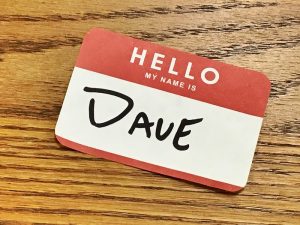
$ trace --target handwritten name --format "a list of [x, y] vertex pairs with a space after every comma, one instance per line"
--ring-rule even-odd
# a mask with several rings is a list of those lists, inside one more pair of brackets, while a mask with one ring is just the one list
[[[86, 92], [98, 93], [105, 94], [117, 97], [126, 101], [128, 105], [125, 109], [116, 116], [115, 117], [103, 122], [99, 122], [95, 121], [95, 99], [91, 97], [89, 104], [89, 120], [92, 126], [94, 126], [98, 128], [102, 128], [113, 124], [119, 121], [125, 117], [134, 107], [134, 103], [133, 99], [126, 95], [109, 89], [97, 88], [85, 87], [84, 90]], [[179, 144], [179, 140], [184, 137], [189, 135], [191, 132], [191, 130], [185, 130], [186, 127], [202, 122], [203, 118], [191, 119], [183, 118], [181, 121], [173, 138], [173, 145], [176, 149], [180, 151], [184, 151], [189, 148], [189, 144], [184, 144], [186, 145]], [[129, 134], [132, 135], [136, 129], [144, 129], [146, 134], [146, 138], [150, 138], [152, 134], [151, 128], [156, 124], [150, 121], [146, 113], [145, 112], [141, 112], [137, 114], [137, 115], [128, 131]], [[167, 128], [163, 133], [162, 128], [164, 122], [163, 118], [158, 118], [155, 131], [155, 136], [157, 140], [162, 141], [166, 139], [171, 133], [175, 125], [172, 121]]]

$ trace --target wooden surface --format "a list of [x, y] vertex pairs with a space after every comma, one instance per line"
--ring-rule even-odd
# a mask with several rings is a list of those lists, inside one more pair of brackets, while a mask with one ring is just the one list
[[[300, 224], [300, 124], [299, 120], [300, 110], [300, 44], [300, 4], [299, 0], [267, 1], [198, 1], [184, 0], [164, 1], [160, 0], [144, 1], [79, 1], [67, 0], [46, 1], [0, 0], [0, 82], [1, 86], [0, 113], [0, 224], [197, 224]], [[197, 54], [228, 63], [264, 72], [272, 82], [271, 96], [254, 160], [248, 184], [243, 191], [235, 195], [224, 193], [195, 184], [147, 172], [102, 159], [98, 159], [60, 146], [54, 136], [54, 128], [83, 35], [92, 27], [101, 27]]]

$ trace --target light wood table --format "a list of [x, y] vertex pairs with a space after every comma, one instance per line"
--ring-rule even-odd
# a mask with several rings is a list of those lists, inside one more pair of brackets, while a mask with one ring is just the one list
[[[58, 0], [46, 1], [0, 0], [0, 151], [0, 224], [200, 224], [300, 224], [300, 90], [300, 0], [269, 1], [205, 1], [183, 0], [165, 1], [161, 0], [143, 1], [90, 1]], [[54, 136], [54, 128], [83, 36], [92, 27], [101, 27], [132, 36], [239, 66], [260, 71], [268, 75], [272, 83], [271, 96], [255, 156], [248, 184], [242, 192], [234, 195], [210, 189], [203, 186], [167, 177], [122, 165], [117, 163], [92, 157], [60, 146]]]

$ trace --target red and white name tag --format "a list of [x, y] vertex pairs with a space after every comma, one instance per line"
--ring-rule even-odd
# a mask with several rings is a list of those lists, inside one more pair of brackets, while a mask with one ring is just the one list
[[270, 82], [263, 74], [165, 47], [101, 29], [93, 29], [85, 37], [68, 88], [55, 130], [56, 137], [61, 144], [79, 151], [147, 170], [195, 182], [233, 192], [238, 191], [246, 185], [270, 90]]

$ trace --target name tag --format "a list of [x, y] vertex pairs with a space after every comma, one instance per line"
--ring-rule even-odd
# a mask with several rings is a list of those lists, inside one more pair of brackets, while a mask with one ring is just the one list
[[246, 185], [262, 122], [270, 90], [270, 82], [263, 74], [176, 50], [101, 29], [92, 29], [85, 37], [73, 72], [55, 129], [55, 134], [59, 142], [63, 145], [79, 151], [132, 166], [170, 176], [233, 192], [239, 191]]

